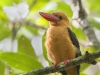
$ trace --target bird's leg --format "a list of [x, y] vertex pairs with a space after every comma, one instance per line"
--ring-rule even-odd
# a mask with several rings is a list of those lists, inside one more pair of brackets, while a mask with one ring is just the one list
[[53, 63], [53, 66], [56, 67], [58, 63]]
[[64, 61], [65, 66], [70, 60], [71, 59], [68, 59]]

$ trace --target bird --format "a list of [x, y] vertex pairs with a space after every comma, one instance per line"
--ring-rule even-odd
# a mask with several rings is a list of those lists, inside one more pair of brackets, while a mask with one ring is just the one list
[[[54, 12], [50, 14], [51, 13], [39, 12], [39, 13], [42, 17], [48, 21], [49, 21], [49, 25], [50, 25], [46, 32], [46, 38], [45, 45], [47, 50], [47, 54], [48, 58], [53, 64], [55, 66], [60, 63], [63, 62], [68, 63], [68, 61], [75, 58], [82, 55], [81, 54], [79, 43], [76, 36], [72, 30], [71, 31], [71, 26], [69, 20], [67, 16], [64, 12], [58, 11], [56, 11]], [[80, 65], [74, 67], [72, 67], [66, 70], [62, 71], [59, 72], [63, 75], [79, 75], [80, 67]]]

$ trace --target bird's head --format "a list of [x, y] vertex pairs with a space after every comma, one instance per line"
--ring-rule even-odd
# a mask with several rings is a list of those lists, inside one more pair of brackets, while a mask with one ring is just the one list
[[[38, 13], [44, 18], [50, 22], [50, 25], [55, 26], [61, 26], [59, 25], [68, 26], [69, 24], [69, 22], [68, 18], [65, 13], [61, 12], [53, 12], [52, 14], [41, 12]], [[69, 26], [69, 27], [70, 27], [71, 26]]]

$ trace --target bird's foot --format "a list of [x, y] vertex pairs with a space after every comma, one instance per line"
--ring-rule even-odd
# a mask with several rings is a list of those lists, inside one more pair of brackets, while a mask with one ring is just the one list
[[68, 59], [64, 61], [65, 66], [70, 60]]
[[58, 63], [54, 63], [53, 66], [56, 67]]

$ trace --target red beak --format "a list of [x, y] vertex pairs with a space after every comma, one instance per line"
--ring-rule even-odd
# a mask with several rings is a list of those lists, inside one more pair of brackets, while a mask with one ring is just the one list
[[54, 14], [50, 14], [42, 12], [39, 12], [40, 15], [47, 20], [50, 21], [56, 22], [59, 21], [59, 17], [58, 19]]

